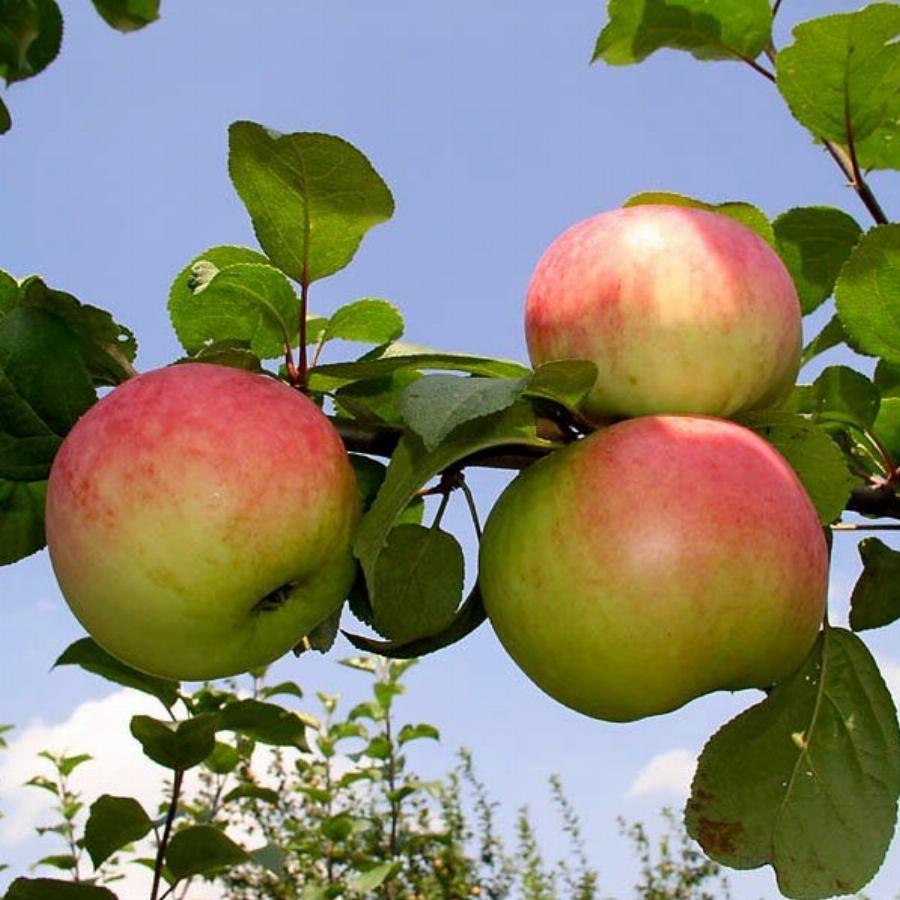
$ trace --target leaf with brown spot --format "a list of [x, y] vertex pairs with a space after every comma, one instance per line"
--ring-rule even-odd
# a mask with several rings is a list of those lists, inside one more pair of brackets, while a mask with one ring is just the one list
[[793, 677], [774, 688], [767, 698], [725, 725], [706, 745], [699, 761], [686, 811], [687, 830], [713, 859], [734, 868], [753, 868], [768, 864], [774, 867], [781, 892], [788, 897], [821, 898], [859, 891], [878, 871], [893, 835], [900, 792], [900, 729], [891, 697], [866, 646], [848, 630], [828, 628]]

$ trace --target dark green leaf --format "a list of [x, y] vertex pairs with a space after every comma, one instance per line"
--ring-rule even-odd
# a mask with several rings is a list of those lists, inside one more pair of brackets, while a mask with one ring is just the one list
[[53, 458], [61, 440], [79, 417], [97, 398], [75, 336], [58, 318], [40, 309], [20, 306], [9, 311], [0, 321], [0, 477], [21, 481], [34, 482], [46, 479]]
[[257, 263], [238, 263], [221, 268], [187, 299], [180, 291], [178, 302], [171, 302], [169, 307], [173, 325], [180, 342], [188, 353], [197, 353], [210, 344], [223, 341], [245, 341], [254, 355], [264, 359], [271, 359], [284, 355], [286, 343], [297, 345], [299, 330], [299, 300], [289, 282], [279, 270], [269, 265]]
[[77, 340], [80, 351], [94, 384], [98, 386], [116, 386], [134, 375], [132, 364], [137, 354], [137, 344], [134, 334], [127, 328], [117, 323], [107, 311], [81, 302], [68, 293], [50, 288], [36, 275], [23, 280], [19, 290], [17, 305], [39, 308], [53, 315], [64, 323]]
[[153, 827], [152, 822], [143, 808], [134, 798], [103, 795], [91, 805], [89, 817], [85, 826], [84, 843], [93, 863], [96, 868], [118, 850], [129, 844], [141, 839], [149, 833]]
[[214, 773], [222, 775], [227, 774], [233, 771], [241, 761], [241, 755], [236, 748], [228, 744], [216, 741], [212, 752], [204, 761], [204, 766]]
[[328, 652], [332, 647], [339, 631], [343, 608], [341, 606], [316, 625], [303, 639], [299, 647], [295, 649], [295, 654], [308, 650], [314, 650], [323, 654]]
[[215, 749], [215, 734], [220, 721], [216, 714], [202, 714], [179, 722], [160, 721], [147, 716], [139, 715], [132, 718], [130, 728], [132, 734], [141, 744], [145, 754], [155, 762], [167, 768], [185, 770], [202, 763]]
[[285, 681], [273, 686], [263, 688], [260, 692], [260, 696], [265, 700], [275, 696], [286, 695], [294, 696], [299, 699], [303, 699], [303, 692], [299, 685], [292, 681]]
[[228, 803], [240, 799], [253, 799], [273, 804], [277, 804], [279, 800], [279, 795], [277, 791], [254, 784], [244, 783], [229, 791], [224, 797], [223, 802]]
[[398, 736], [398, 742], [401, 746], [411, 741], [422, 739], [426, 739], [440, 740], [440, 735], [438, 730], [432, 725], [425, 723], [415, 725], [407, 724], [402, 727]]
[[260, 358], [250, 350], [248, 342], [237, 340], [227, 340], [213, 343], [205, 347], [192, 356], [183, 357], [175, 362], [179, 364], [199, 362], [226, 366], [252, 372], [263, 372]]
[[834, 315], [821, 331], [804, 347], [801, 359], [801, 367], [822, 353], [845, 342], [846, 336], [839, 317]]
[[222, 709], [219, 730], [230, 730], [263, 743], [280, 746], [293, 746], [301, 750], [308, 750], [303, 721], [294, 713], [274, 704], [248, 699], [227, 704]]
[[686, 813], [687, 830], [713, 859], [737, 868], [753, 868], [769, 863], [775, 868], [780, 890], [789, 897], [826, 897], [858, 891], [877, 873], [893, 834], [900, 788], [900, 734], [891, 697], [871, 657], [862, 642], [850, 632], [829, 628], [794, 677], [775, 687], [767, 699], [738, 716], [712, 737], [701, 755]]
[[862, 374], [846, 366], [834, 366], [824, 369], [812, 385], [797, 386], [784, 405], [784, 409], [809, 415], [816, 421], [824, 424], [837, 423], [850, 424], [869, 429], [874, 423], [880, 405], [880, 393], [876, 386]]
[[249, 852], [254, 862], [268, 870], [279, 879], [283, 879], [286, 873], [284, 862], [286, 854], [278, 847], [272, 844], [267, 844], [262, 847]]
[[900, 397], [900, 364], [894, 363], [890, 363], [884, 360], [879, 360], [874, 373], [874, 382], [876, 386], [880, 391], [883, 399], [888, 397], [895, 398]]
[[339, 339], [383, 345], [397, 339], [403, 334], [404, 326], [403, 317], [394, 305], [382, 299], [363, 299], [339, 308], [331, 317], [323, 333], [323, 340]]
[[45, 546], [44, 523], [44, 510], [46, 494], [46, 481], [28, 483], [7, 481], [0, 479], [0, 565], [11, 564], [36, 552]]
[[68, 854], [58, 854], [44, 857], [35, 864], [35, 867], [40, 866], [51, 867], [67, 871], [74, 870], [77, 866], [77, 860], [75, 856]]
[[258, 240], [274, 265], [301, 283], [314, 281], [339, 271], [351, 261], [365, 233], [372, 227], [391, 218], [394, 208], [393, 199], [388, 188], [363, 154], [346, 141], [330, 135], [313, 133], [277, 134], [253, 122], [236, 122], [229, 128], [229, 171], [234, 185], [250, 214]]
[[655, 51], [664, 47], [688, 51], [696, 58], [702, 60], [737, 59], [754, 59], [763, 51], [770, 39], [772, 15], [768, 0], [716, 0], [715, 4], [704, 0], [610, 0], [608, 9], [609, 21], [598, 38], [593, 58], [616, 66], [640, 62]]
[[881, 169], [900, 167], [900, 43], [900, 8], [891, 3], [876, 3], [856, 12], [830, 15], [800, 24], [794, 30], [795, 43], [780, 51], [777, 58], [777, 83], [794, 116], [819, 139], [829, 139], [846, 146], [853, 140], [860, 167]]
[[466, 600], [459, 609], [451, 623], [439, 633], [405, 643], [399, 642], [380, 641], [346, 632], [344, 634], [357, 649], [394, 659], [408, 660], [423, 656], [453, 644], [466, 637], [485, 621], [487, 616], [477, 583]]
[[212, 826], [192, 826], [176, 832], [166, 853], [166, 862], [174, 878], [178, 880], [212, 872], [237, 865], [249, 861], [250, 857], [243, 849], [232, 841], [220, 830]]
[[108, 889], [100, 886], [43, 878], [34, 879], [26, 878], [17, 878], [10, 886], [7, 892], [4, 896], [4, 900], [117, 900], [117, 895]]
[[63, 22], [61, 12], [55, 0], [0, 0], [0, 76], [9, 84], [32, 77], [48, 66], [58, 54], [62, 42]]
[[876, 436], [895, 462], [900, 461], [900, 396], [886, 396], [881, 399], [878, 414], [873, 429]]
[[421, 373], [413, 369], [401, 369], [384, 377], [351, 383], [335, 391], [334, 396], [338, 409], [344, 411], [354, 418], [374, 421], [399, 427], [403, 426], [402, 398], [406, 388], [415, 381], [423, 377]]
[[380, 600], [374, 590], [376, 563], [391, 530], [418, 490], [438, 473], [471, 454], [497, 446], [553, 448], [552, 444], [537, 437], [535, 418], [527, 406], [517, 404], [504, 412], [472, 421], [458, 428], [452, 436], [429, 453], [415, 435], [404, 436], [395, 450], [383, 485], [374, 503], [359, 524], [354, 544], [356, 554], [363, 567], [372, 600], [376, 605]]
[[93, 0], [96, 10], [109, 25], [122, 32], [130, 32], [140, 29], [159, 18], [159, 0]]
[[830, 207], [803, 207], [789, 210], [778, 217], [773, 224], [778, 251], [790, 272], [798, 291], [803, 315], [810, 313], [831, 296], [839, 272], [862, 234], [861, 228], [852, 217], [838, 209]]
[[585, 396], [589, 393], [597, 378], [597, 368], [595, 363], [585, 360], [568, 359], [548, 362], [537, 367], [535, 371], [527, 380], [523, 393], [527, 396], [550, 400], [570, 410], [576, 410]]
[[409, 427], [421, 437], [426, 450], [432, 451], [459, 426], [467, 422], [500, 412], [512, 406], [519, 397], [527, 383], [526, 379], [501, 379], [478, 377], [463, 377], [451, 375], [434, 375], [417, 380], [404, 391], [401, 404], [404, 419]]
[[7, 133], [10, 129], [12, 125], [12, 120], [8, 109], [1, 97], [0, 99], [0, 135]]
[[451, 622], [462, 598], [464, 574], [464, 560], [461, 547], [453, 536], [435, 527], [428, 528], [418, 525], [399, 525], [390, 532], [385, 546], [376, 563], [375, 580], [374, 627], [384, 636], [395, 641], [405, 642], [438, 633]]
[[876, 538], [866, 538], [858, 546], [864, 569], [854, 588], [851, 599], [850, 624], [854, 631], [883, 627], [900, 618], [900, 553], [888, 547]]
[[727, 201], [716, 205], [684, 195], [672, 192], [643, 192], [628, 199], [622, 206], [627, 207], [650, 204], [672, 205], [704, 210], [722, 215], [734, 220], [755, 232], [771, 245], [775, 246], [775, 237], [772, 225], [762, 211], [751, 204], [741, 201]]
[[881, 357], [891, 362], [900, 363], [900, 317], [897, 300], [900, 295], [900, 223], [875, 227], [862, 237], [841, 272], [835, 287], [835, 296], [838, 314], [854, 348], [862, 353]]
[[437, 370], [457, 371], [494, 378], [521, 378], [531, 374], [531, 370], [515, 362], [465, 354], [444, 353], [413, 345], [396, 342], [390, 345], [376, 356], [367, 355], [364, 359], [356, 362], [319, 365], [310, 370], [310, 388], [314, 390], [331, 390], [351, 383], [384, 377], [402, 369], [412, 369], [420, 371]]
[[813, 503], [823, 524], [832, 522], [841, 514], [852, 489], [856, 483], [839, 448], [822, 428], [798, 415], [786, 411], [768, 410], [743, 414], [738, 420], [765, 438], [784, 456], [794, 469]]
[[179, 697], [180, 684], [140, 672], [119, 661], [104, 650], [90, 638], [83, 638], [71, 644], [55, 662], [53, 667], [65, 665], [76, 665], [87, 671], [100, 676], [111, 682], [138, 690], [156, 697], [167, 707], [171, 708]]

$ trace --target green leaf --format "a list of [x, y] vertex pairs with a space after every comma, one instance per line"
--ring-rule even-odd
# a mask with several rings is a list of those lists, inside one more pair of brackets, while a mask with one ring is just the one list
[[1, 97], [0, 99], [0, 135], [7, 133], [10, 129], [12, 125], [12, 120], [8, 109]]
[[206, 758], [203, 763], [205, 767], [215, 774], [223, 775], [232, 772], [237, 767], [241, 760], [241, 755], [236, 748], [228, 744], [216, 741], [212, 752]]
[[824, 424], [835, 423], [856, 425], [865, 429], [871, 428], [878, 412], [881, 396], [877, 387], [862, 374], [846, 366], [832, 366], [824, 370], [812, 385], [797, 386], [784, 405], [784, 409], [809, 415], [816, 421]]
[[375, 566], [375, 581], [374, 626], [380, 634], [392, 640], [405, 642], [438, 632], [448, 625], [462, 599], [464, 572], [464, 559], [461, 547], [453, 536], [435, 527], [428, 528], [418, 525], [397, 525], [390, 533]]
[[886, 626], [900, 618], [900, 553], [888, 547], [876, 538], [866, 538], [859, 543], [858, 548], [864, 569], [853, 590], [851, 597], [850, 624], [854, 631], [859, 631]]
[[250, 799], [259, 800], [268, 803], [277, 804], [279, 800], [279, 795], [277, 791], [254, 784], [244, 783], [236, 787], [227, 793], [223, 799], [223, 803], [229, 803], [235, 800], [242, 799]]
[[214, 826], [192, 826], [176, 832], [166, 852], [166, 862], [175, 880], [179, 880], [242, 864], [250, 860], [249, 854]]
[[339, 411], [344, 411], [353, 418], [378, 422], [403, 427], [402, 399], [406, 388], [415, 381], [423, 377], [421, 373], [413, 369], [401, 369], [384, 377], [354, 382], [336, 390], [333, 395]]
[[281, 746], [293, 746], [301, 750], [308, 750], [305, 734], [305, 726], [302, 720], [294, 713], [274, 704], [248, 699], [227, 703], [222, 709], [219, 730], [229, 730], [266, 744]]
[[152, 829], [153, 823], [141, 805], [134, 798], [103, 795], [90, 806], [90, 814], [85, 826], [84, 844], [96, 869], [116, 851], [145, 837]]
[[286, 871], [284, 864], [286, 856], [285, 852], [275, 845], [271, 844], [267, 844], [262, 847], [250, 852], [253, 861], [269, 871], [279, 879], [284, 879]]
[[737, 869], [773, 865], [781, 892], [789, 897], [826, 897], [859, 891], [877, 872], [893, 835], [900, 782], [900, 733], [891, 697], [865, 645], [851, 632], [828, 628], [803, 665], [791, 679], [775, 687], [767, 699], [739, 715], [712, 737], [701, 755], [686, 812], [687, 830], [713, 859]]
[[51, 867], [67, 871], [74, 870], [77, 866], [78, 862], [75, 856], [68, 854], [58, 854], [44, 857], [35, 864], [35, 867], [40, 866]]
[[323, 340], [339, 339], [376, 344], [386, 344], [397, 339], [403, 334], [404, 324], [402, 315], [394, 305], [384, 300], [366, 298], [341, 307], [331, 317], [323, 333]]
[[875, 227], [862, 237], [841, 272], [835, 287], [835, 297], [838, 314], [854, 349], [861, 353], [881, 357], [891, 362], [900, 363], [900, 310], [896, 301], [900, 293], [900, 223]]
[[179, 302], [170, 302], [170, 314], [179, 341], [188, 353], [197, 353], [212, 343], [231, 340], [246, 341], [252, 353], [263, 359], [271, 359], [284, 355], [286, 343], [297, 345], [299, 330], [299, 300], [289, 282], [279, 270], [262, 263], [236, 263], [219, 269], [192, 294], [189, 300], [179, 291]]
[[257, 237], [273, 264], [299, 282], [308, 283], [330, 275], [349, 264], [366, 232], [372, 227], [390, 218], [394, 210], [393, 198], [387, 186], [363, 154], [346, 141], [330, 135], [313, 133], [278, 134], [253, 122], [236, 122], [229, 128], [229, 171], [235, 187], [250, 214]]
[[355, 362], [320, 365], [311, 369], [309, 384], [312, 390], [331, 390], [351, 383], [384, 377], [403, 369], [412, 369], [420, 371], [443, 370], [462, 372], [493, 378], [519, 378], [531, 375], [531, 370], [516, 362], [460, 353], [445, 353], [414, 345], [395, 342], [374, 356], [369, 354]]
[[834, 315], [814, 339], [810, 341], [804, 348], [801, 358], [801, 367], [805, 365], [819, 355], [834, 347], [846, 342], [846, 336], [839, 317]]
[[31, 276], [21, 281], [17, 305], [35, 307], [51, 314], [62, 321], [76, 339], [80, 351], [94, 384], [98, 386], [116, 386], [134, 375], [132, 364], [137, 354], [137, 344], [134, 334], [127, 328], [117, 323], [109, 312], [81, 302], [68, 293], [50, 288], [38, 276]]
[[377, 865], [349, 881], [347, 887], [350, 892], [363, 896], [369, 894], [396, 874], [400, 868], [400, 863], [385, 862]]
[[838, 274], [862, 234], [861, 228], [851, 216], [836, 208], [820, 206], [795, 208], [780, 215], [773, 223], [777, 248], [795, 283], [804, 315], [813, 311], [832, 294]]
[[658, 49], [669, 48], [688, 51], [699, 60], [754, 59], [764, 50], [770, 39], [772, 15], [768, 0], [716, 0], [715, 4], [704, 0], [610, 0], [608, 9], [609, 21], [597, 39], [593, 61], [602, 60], [615, 66], [640, 62]]
[[292, 681], [285, 681], [275, 685], [263, 688], [260, 692], [260, 696], [265, 700], [275, 696], [287, 695], [295, 697], [299, 699], [303, 699], [303, 692], [300, 686]]
[[0, 479], [0, 565], [11, 564], [36, 552], [45, 546], [44, 523], [44, 512], [47, 481], [26, 483], [9, 481]]
[[263, 371], [260, 358], [249, 349], [248, 342], [237, 340], [226, 340], [213, 343], [205, 347], [193, 355], [177, 360], [175, 364], [194, 363], [199, 362], [225, 366], [258, 373]]
[[143, 673], [128, 666], [109, 654], [91, 639], [86, 637], [71, 644], [54, 663], [54, 667], [66, 665], [76, 665], [87, 671], [100, 676], [111, 682], [138, 690], [156, 697], [168, 708], [172, 707], [179, 697], [179, 683]]
[[451, 432], [464, 423], [500, 412], [512, 406], [520, 396], [526, 384], [526, 379], [499, 379], [479, 377], [462, 377], [451, 375], [434, 375], [417, 380], [406, 389], [401, 400], [401, 407], [406, 424], [421, 437], [426, 450], [433, 451]]
[[624, 203], [623, 208], [649, 204], [671, 205], [703, 210], [719, 214], [734, 220], [755, 232], [769, 244], [775, 247], [775, 237], [772, 225], [765, 214], [759, 209], [751, 204], [740, 201], [728, 201], [717, 204], [713, 204], [674, 192], [644, 192], [633, 196]]
[[469, 455], [498, 446], [551, 449], [554, 445], [537, 437], [535, 417], [525, 404], [517, 404], [503, 412], [466, 423], [432, 451], [428, 451], [417, 437], [409, 434], [399, 442], [393, 454], [384, 483], [374, 503], [359, 524], [354, 544], [356, 554], [362, 565], [372, 601], [377, 604], [380, 599], [375, 591], [375, 566], [391, 530], [418, 490], [438, 473]]
[[103, 19], [113, 28], [126, 33], [140, 29], [159, 18], [159, 0], [93, 0], [94, 6]]
[[538, 366], [534, 372], [527, 380], [523, 392], [525, 396], [549, 400], [570, 410], [576, 410], [582, 401], [593, 387], [597, 377], [597, 368], [595, 363], [586, 360], [566, 359], [548, 362]]
[[38, 308], [16, 307], [0, 319], [0, 477], [18, 481], [34, 482], [46, 479], [57, 448], [78, 417], [92, 405], [97, 398], [76, 339], [68, 328], [55, 317]]
[[57, 759], [57, 768], [60, 774], [64, 777], [69, 776], [76, 768], [84, 763], [93, 760], [89, 754], [79, 754], [71, 757], [65, 756]]
[[856, 483], [839, 448], [822, 428], [798, 415], [785, 411], [767, 410], [743, 414], [738, 420], [765, 438], [783, 455], [794, 469], [807, 492], [823, 524], [831, 522], [840, 516], [852, 489]]
[[63, 22], [61, 12], [55, 0], [0, 0], [0, 76], [9, 84], [32, 77], [48, 66], [58, 54], [62, 42]]
[[398, 736], [398, 742], [401, 746], [411, 741], [422, 739], [427, 739], [440, 740], [440, 734], [438, 729], [431, 725], [426, 723], [416, 724], [418, 725], [405, 724], [401, 729]]
[[4, 900], [117, 900], [117, 895], [108, 889], [100, 886], [43, 878], [34, 879], [26, 878], [17, 878], [11, 885], [4, 896]]
[[884, 360], [879, 360], [874, 373], [874, 382], [876, 386], [880, 391], [883, 399], [890, 397], [895, 398], [900, 397], [900, 364], [890, 363]]
[[160, 765], [175, 770], [185, 770], [202, 763], [215, 749], [215, 734], [220, 721], [216, 714], [202, 714], [179, 722], [160, 721], [144, 715], [134, 716], [131, 720], [130, 729], [132, 734], [141, 744], [145, 755]]
[[777, 59], [777, 83], [795, 118], [819, 140], [827, 139], [848, 147], [852, 139], [861, 168], [900, 168], [900, 46], [897, 41], [900, 31], [900, 8], [891, 3], [876, 3], [856, 12], [830, 15], [800, 24], [792, 31], [796, 42], [779, 52]]
[[873, 429], [876, 436], [894, 461], [900, 460], [900, 397], [894, 396], [882, 396], [877, 417]]
[[453, 619], [446, 627], [436, 634], [406, 642], [380, 641], [343, 631], [343, 633], [357, 649], [393, 659], [409, 660], [426, 655], [453, 644], [465, 638], [484, 622], [487, 616], [477, 582], [468, 598], [459, 609]]

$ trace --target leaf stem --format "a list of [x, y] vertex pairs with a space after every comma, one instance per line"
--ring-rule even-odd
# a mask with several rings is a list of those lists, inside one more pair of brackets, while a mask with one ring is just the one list
[[461, 480], [460, 487], [463, 493], [467, 503], [475, 532], [478, 540], [480, 542], [483, 534], [478, 512], [472, 492], [461, 472]]
[[[150, 900], [159, 900], [159, 890], [165, 858], [165, 854], [170, 840], [184, 775], [184, 769], [175, 769], [172, 787], [172, 796], [167, 813], [162, 837], [158, 845], [154, 869]], [[167, 896], [171, 891], [171, 887], [163, 896]]]
[[304, 255], [303, 278], [301, 284], [299, 333], [299, 347], [298, 352], [299, 360], [298, 373], [299, 379], [298, 383], [301, 388], [305, 386], [308, 369], [307, 348], [306, 344], [307, 338], [307, 325], [309, 282], [304, 246]]
[[900, 524], [874, 524], [852, 523], [836, 523], [829, 526], [832, 531], [896, 531], [900, 530]]

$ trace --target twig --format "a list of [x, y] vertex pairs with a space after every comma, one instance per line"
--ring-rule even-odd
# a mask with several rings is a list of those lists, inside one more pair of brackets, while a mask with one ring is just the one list
[[[184, 773], [184, 769], [176, 769], [174, 773], [171, 801], [167, 813], [162, 838], [159, 842], [154, 869], [150, 900], [161, 900], [158, 895], [166, 851], [168, 846], [177, 809]], [[171, 886], [163, 896], [167, 896], [171, 891]]]

